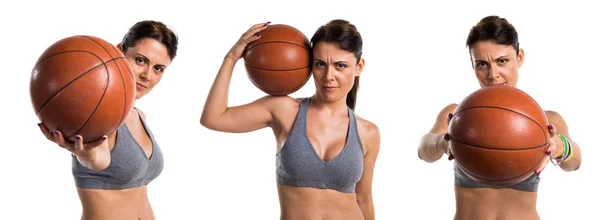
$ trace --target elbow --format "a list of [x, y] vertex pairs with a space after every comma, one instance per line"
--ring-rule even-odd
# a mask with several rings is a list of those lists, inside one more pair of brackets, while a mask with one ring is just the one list
[[213, 130], [214, 128], [214, 119], [212, 120], [210, 119], [211, 117], [203, 115], [202, 115], [200, 119], [200, 124], [204, 127]]
[[438, 160], [433, 160], [427, 156], [425, 150], [424, 152], [423, 146], [419, 146], [418, 150], [417, 155], [419, 159], [428, 163], [432, 163], [436, 161]]
[[95, 161], [91, 163], [87, 166], [86, 167], [92, 170], [97, 171], [101, 171], [107, 168], [110, 164], [110, 160], [101, 160], [99, 161]]
[[364, 206], [368, 206], [368, 205], [373, 203], [372, 195], [364, 195], [362, 196], [357, 196], [357, 204], [362, 207]]
[[208, 123], [207, 117], [201, 116], [200, 119], [200, 125], [205, 126], [203, 127], [207, 127]]

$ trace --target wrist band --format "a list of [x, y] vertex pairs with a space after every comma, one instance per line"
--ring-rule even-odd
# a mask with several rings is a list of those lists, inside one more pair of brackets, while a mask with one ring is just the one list
[[570, 141], [565, 137], [561, 134], [557, 134], [561, 139], [563, 143], [564, 147], [562, 155], [556, 158], [552, 158], [551, 161], [555, 166], [559, 165], [563, 162], [565, 162], [570, 158], [572, 154], [571, 153]]

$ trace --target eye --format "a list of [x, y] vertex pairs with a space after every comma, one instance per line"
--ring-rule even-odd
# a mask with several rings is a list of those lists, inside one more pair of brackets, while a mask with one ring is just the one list
[[476, 62], [476, 67], [481, 68], [487, 66], [487, 64], [483, 62], [478, 62], [477, 64]]
[[164, 69], [166, 69], [162, 67], [158, 67], [158, 66], [154, 68], [155, 70], [156, 71], [160, 73], [164, 72]]
[[337, 67], [341, 69], [343, 69], [347, 67], [347, 65], [345, 64], [337, 64]]
[[145, 59], [144, 59], [140, 57], [136, 57], [135, 59], [136, 63], [141, 64], [139, 65], [144, 64], [146, 63]]
[[320, 61], [315, 61], [314, 64], [316, 67], [321, 67], [325, 66], [325, 63]]
[[504, 64], [508, 62], [509, 60], [505, 58], [501, 59], [498, 61], [498, 62], [502, 64]]

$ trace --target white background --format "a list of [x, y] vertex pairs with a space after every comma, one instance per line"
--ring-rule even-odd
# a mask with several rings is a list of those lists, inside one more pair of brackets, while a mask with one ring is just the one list
[[[444, 158], [432, 164], [419, 161], [416, 151], [420, 137], [430, 129], [439, 110], [451, 102], [458, 102], [478, 86], [465, 44], [469, 29], [485, 16], [495, 14], [506, 18], [516, 26], [525, 56], [518, 86], [534, 97], [544, 108], [559, 112], [567, 121], [572, 137], [583, 148], [583, 164], [577, 172], [568, 173], [550, 165], [543, 173], [539, 189], [538, 210], [543, 219], [593, 219], [599, 194], [596, 180], [600, 168], [594, 156], [600, 154], [594, 136], [600, 121], [594, 108], [598, 101], [598, 24], [600, 20], [594, 7], [578, 3], [521, 3], [509, 1], [479, 1], [461, 4], [441, 2], [399, 3], [395, 6], [373, 1], [338, 1], [334, 2], [253, 0], [238, 4], [227, 1], [211, 1], [211, 5], [157, 1], [133, 1], [125, 3], [106, 1], [89, 2], [61, 1], [35, 2], [19, 1], [3, 2], [0, 63], [4, 71], [0, 88], [2, 152], [0, 158], [0, 219], [80, 219], [81, 206], [74, 186], [69, 153], [45, 139], [39, 131], [29, 96], [30, 71], [39, 55], [51, 44], [64, 37], [81, 34], [99, 36], [116, 45], [134, 22], [146, 19], [159, 20], [172, 27], [180, 36], [180, 50], [158, 86], [135, 105], [144, 111], [165, 156], [165, 166], [162, 175], [148, 186], [150, 199], [157, 219], [279, 219], [279, 206], [275, 180], [275, 140], [269, 128], [245, 134], [232, 134], [210, 131], [199, 125], [199, 119], [206, 96], [224, 56], [242, 33], [255, 23], [270, 21], [295, 26], [310, 38], [318, 27], [332, 19], [343, 18], [357, 25], [363, 36], [366, 65], [362, 75], [356, 113], [378, 125], [381, 132], [381, 151], [376, 165], [373, 189], [377, 219], [452, 219], [455, 207], [452, 164]], [[249, 82], [241, 60], [236, 67], [231, 85], [230, 105], [244, 104], [265, 95]], [[313, 79], [291, 97], [303, 97], [313, 95]]]

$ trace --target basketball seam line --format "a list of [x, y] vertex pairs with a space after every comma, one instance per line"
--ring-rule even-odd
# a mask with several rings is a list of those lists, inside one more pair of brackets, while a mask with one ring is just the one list
[[[500, 109], [515, 113], [521, 115], [526, 118], [530, 120], [536, 124], [542, 131], [542, 133], [545, 133], [543, 127], [536, 121], [530, 117], [522, 113], [518, 112], [514, 110], [509, 109], [495, 106], [474, 106], [476, 107], [471, 107], [465, 108], [458, 112], [453, 115], [457, 115], [465, 111], [470, 109], [483, 108], [487, 108]], [[546, 135], [544, 135], [544, 139], [546, 143], [549, 141], [546, 139]], [[539, 109], [539, 104], [538, 107]]]
[[253, 69], [265, 71], [280, 72], [294, 71], [304, 69], [309, 68], [313, 65], [311, 65], [305, 67], [290, 69], [280, 70], [270, 69], [266, 69], [254, 67], [246, 63], [245, 63], [247, 68], [251, 68]]
[[510, 180], [516, 177], [526, 174], [526, 173], [531, 171], [536, 165], [540, 163], [544, 157], [545, 156], [544, 154], [532, 168], [526, 169], [528, 170], [524, 172], [520, 174], [519, 174], [514, 177], [506, 179], [492, 179], [486, 178], [479, 176], [467, 171], [464, 167], [459, 164], [461, 163], [457, 163], [457, 166], [462, 169], [462, 171], [479, 179], [491, 181], [505, 181]]
[[110, 83], [110, 74], [108, 74], [108, 68], [105, 62], [104, 65], [104, 66], [107, 73], [106, 75], [107, 79], [106, 85], [101, 97], [100, 98], [96, 105], [96, 106], [84, 123], [80, 126], [80, 128], [68, 136], [76, 135], [81, 131], [94, 115], [97, 110], [102, 102], [106, 94], [106, 92]]
[[115, 60], [124, 58], [126, 57], [120, 57], [114, 58], [105, 62], [100, 59], [97, 55], [88, 51], [76, 51], [79, 52], [85, 52], [93, 55], [103, 62], [99, 64], [95, 66], [94, 66], [85, 72], [80, 75], [76, 77], [72, 80], [66, 84], [58, 90], [46, 100], [42, 106], [38, 109], [36, 114], [39, 114], [41, 111], [50, 100], [51, 100], [59, 93], [71, 84], [77, 80], [93, 70], [102, 65], [104, 65], [109, 62], [111, 62]]
[[541, 145], [532, 147], [524, 148], [520, 148], [516, 149], [512, 148], [495, 148], [482, 146], [468, 143], [461, 141], [452, 136], [453, 135], [448, 134], [449, 138], [464, 145], [466, 145], [471, 147], [484, 149], [495, 150], [512, 150], [516, 151], [527, 150], [538, 149], [536, 148], [544, 147], [549, 143], [547, 142]]
[[261, 87], [256, 83], [251, 79], [253, 78], [248, 77], [253, 84], [261, 90], [270, 92], [285, 93], [289, 93], [293, 91], [296, 91], [303, 87], [308, 81], [310, 78], [311, 77], [307, 77], [305, 81], [299, 86], [289, 90], [283, 91], [278, 91], [266, 89]]
[[255, 44], [250, 47], [247, 48], [246, 51], [251, 49], [257, 46], [268, 43], [285, 43], [295, 45], [304, 48], [304, 49], [311, 50], [311, 48], [306, 46], [291, 42], [278, 40], [279, 41], [271, 41], [263, 42]]
[[[119, 65], [115, 63], [117, 68], [119, 71], [119, 75], [120, 75], [124, 93], [124, 96], [123, 101], [124, 101], [123, 105], [123, 109], [121, 113], [120, 120], [118, 121], [123, 121], [124, 117], [125, 117], [125, 113], [127, 102], [127, 90], [125, 84], [123, 75]], [[86, 36], [81, 36], [83, 37], [94, 42], [104, 49], [111, 58], [113, 58], [113, 57], [110, 53], [105, 47], [95, 40], [91, 38]], [[111, 133], [118, 129], [119, 126], [115, 124], [115, 128], [109, 133]], [[116, 49], [116, 47], [112, 47], [114, 51], [118, 53], [118, 51]], [[93, 117], [93, 113], [94, 113], [93, 111], [92, 115]], [[82, 127], [86, 125], [84, 123], [84, 125]], [[103, 99], [99, 100], [102, 101], [102, 100]], [[108, 71], [107, 74], [108, 76]]]

